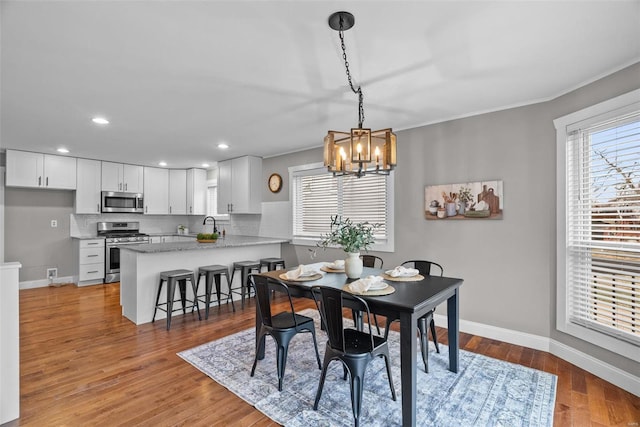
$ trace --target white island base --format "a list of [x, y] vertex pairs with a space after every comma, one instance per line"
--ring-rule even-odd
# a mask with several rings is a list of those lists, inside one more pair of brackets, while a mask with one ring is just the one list
[[[199, 247], [197, 243], [176, 243], [123, 246], [120, 252], [120, 300], [123, 315], [137, 325], [152, 322], [158, 288], [160, 272], [179, 269], [192, 269], [198, 281], [198, 268], [210, 265], [227, 265], [231, 275], [234, 262], [249, 260], [258, 261], [262, 258], [281, 256], [281, 244], [286, 240], [265, 239], [256, 244], [244, 243], [238, 246], [213, 244]], [[241, 274], [237, 270], [232, 288], [240, 288]], [[165, 311], [157, 310], [156, 320], [166, 318]], [[221, 291], [227, 293], [227, 285], [224, 278], [221, 282]], [[204, 276], [198, 290], [200, 295], [204, 295]], [[163, 287], [160, 302], [166, 302], [166, 288]], [[191, 286], [187, 283], [187, 300], [192, 298]], [[177, 296], [174, 300], [174, 309], [182, 306]], [[204, 320], [204, 304], [200, 303], [201, 313]], [[240, 294], [234, 294], [234, 299], [240, 299]], [[182, 311], [177, 311], [174, 316], [181, 315]]]

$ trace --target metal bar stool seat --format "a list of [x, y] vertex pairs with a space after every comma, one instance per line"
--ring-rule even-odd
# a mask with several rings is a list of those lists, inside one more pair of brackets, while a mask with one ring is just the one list
[[[231, 282], [228, 267], [221, 265], [210, 265], [206, 266], [200, 267], [198, 271], [198, 280], [196, 286], [196, 291], [198, 290], [201, 278], [205, 275], [205, 292], [204, 296], [198, 296], [198, 300], [205, 303], [205, 319], [208, 319], [212, 293], [213, 282], [215, 281], [215, 290], [218, 304], [218, 308], [220, 308], [221, 302], [221, 295], [226, 296], [227, 304], [230, 299], [234, 313], [235, 311], [235, 306], [232, 299], [230, 290], [231, 286]], [[221, 276], [224, 275], [227, 281], [228, 289], [226, 293], [221, 293]]]
[[241, 281], [240, 292], [237, 292], [237, 288], [231, 292], [235, 293], [239, 293], [241, 296], [241, 305], [243, 309], [244, 307], [245, 293], [249, 299], [250, 295], [250, 291], [251, 287], [249, 281], [249, 274], [254, 273], [252, 272], [259, 273], [260, 271], [260, 262], [256, 261], [251, 261], [247, 260], [245, 261], [239, 261], [233, 263], [233, 269], [231, 277], [231, 282], [233, 282], [234, 277], [237, 270], [241, 270]]
[[[165, 271], [160, 273], [160, 277], [155, 307], [152, 321], [153, 323], [158, 309], [167, 313], [167, 330], [170, 330], [172, 313], [180, 309], [173, 309], [174, 296], [177, 282], [180, 293], [180, 297], [182, 304], [182, 311], [186, 315], [186, 308], [197, 309], [199, 321], [201, 318], [197, 297], [197, 291], [195, 277], [193, 271], [184, 269]], [[187, 300], [186, 295], [186, 282], [188, 279], [191, 283], [194, 296], [192, 300]], [[163, 282], [167, 283], [166, 302], [159, 303]], [[191, 305], [189, 306], [185, 305], [188, 301]]]
[[260, 259], [260, 269], [262, 269], [262, 267], [267, 267], [267, 271], [271, 271], [279, 269], [277, 268], [284, 269], [286, 268], [284, 259], [282, 258], [274, 257], [270, 257], [268, 258], [264, 258]]

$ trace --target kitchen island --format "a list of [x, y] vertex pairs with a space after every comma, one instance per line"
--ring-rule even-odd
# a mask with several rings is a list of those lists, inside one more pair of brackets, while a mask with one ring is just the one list
[[[231, 271], [234, 262], [246, 260], [258, 260], [262, 258], [281, 256], [281, 244], [290, 242], [286, 239], [234, 235], [219, 239], [214, 243], [182, 242], [147, 244], [123, 246], [120, 252], [120, 300], [123, 315], [137, 325], [151, 322], [154, 311], [160, 272], [178, 269], [192, 269], [197, 277], [198, 267], [215, 264], [228, 266]], [[238, 288], [241, 281], [239, 271], [235, 278], [233, 287]], [[166, 313], [158, 309], [156, 320], [166, 318]], [[227, 292], [226, 282], [222, 280], [222, 291]], [[188, 298], [192, 297], [191, 287], [187, 286]], [[164, 302], [167, 294], [163, 291], [160, 302]], [[204, 293], [204, 280], [199, 290], [200, 294]]]

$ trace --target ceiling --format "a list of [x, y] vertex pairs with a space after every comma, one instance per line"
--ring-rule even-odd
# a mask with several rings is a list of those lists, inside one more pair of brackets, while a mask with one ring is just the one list
[[[344, 35], [353, 80], [364, 89], [365, 127], [402, 129], [545, 100], [555, 97], [640, 60], [640, 1], [247, 1], [1, 1], [1, 75], [0, 146], [49, 153], [62, 146], [70, 150], [69, 155], [154, 166], [164, 159], [171, 168], [191, 167], [248, 154], [266, 157], [321, 146], [327, 130], [346, 130], [357, 126], [357, 98], [348, 87], [338, 34], [326, 25], [329, 14], [342, 9], [355, 14], [356, 25]], [[104, 116], [111, 124], [99, 126], [90, 121], [93, 116]], [[223, 140], [231, 146], [224, 152], [215, 147]]]

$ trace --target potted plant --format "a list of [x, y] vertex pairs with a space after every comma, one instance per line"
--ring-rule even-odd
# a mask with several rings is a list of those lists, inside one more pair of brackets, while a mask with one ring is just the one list
[[464, 215], [465, 213], [466, 207], [468, 203], [472, 201], [473, 197], [471, 191], [471, 189], [467, 187], [461, 187], [458, 193], [459, 207], [459, 214]]
[[362, 260], [359, 258], [361, 250], [368, 250], [371, 245], [375, 242], [374, 231], [380, 224], [372, 224], [368, 222], [356, 223], [352, 222], [349, 218], [343, 218], [337, 215], [331, 217], [331, 225], [330, 232], [325, 235], [321, 235], [321, 240], [316, 244], [324, 249], [333, 246], [340, 246], [347, 254], [345, 261], [345, 272], [348, 277], [353, 279], [361, 277], [363, 267]]

